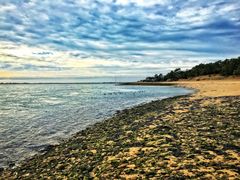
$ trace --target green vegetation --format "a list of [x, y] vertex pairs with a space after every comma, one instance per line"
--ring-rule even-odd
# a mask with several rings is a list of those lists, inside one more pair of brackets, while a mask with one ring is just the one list
[[219, 74], [223, 76], [240, 75], [240, 57], [237, 58], [227, 59], [223, 61], [219, 61], [212, 63], [204, 64], [200, 64], [192, 68], [193, 69], [183, 71], [179, 68], [176, 69], [170, 72], [164, 76], [165, 75], [159, 74], [160, 75], [156, 74], [156, 75], [152, 77], [148, 77], [144, 80], [141, 81], [145, 82], [149, 82], [166, 81], [176, 81], [180, 79], [186, 79], [196, 77], [198, 76], [209, 75]]

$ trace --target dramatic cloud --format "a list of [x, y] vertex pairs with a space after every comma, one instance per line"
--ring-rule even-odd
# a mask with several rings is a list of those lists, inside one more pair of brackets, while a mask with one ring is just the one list
[[21, 76], [112, 76], [116, 75], [139, 76], [150, 75], [156, 73], [164, 73], [171, 69], [178, 67], [189, 68], [198, 63], [239, 56], [240, 52], [240, 0], [220, 0], [206, 1], [188, 0], [184, 1], [176, 0], [81, 0], [46, 0], [42, 1], [32, 0], [0, 0], [0, 72], [0, 76], [8, 76], [12, 75]]

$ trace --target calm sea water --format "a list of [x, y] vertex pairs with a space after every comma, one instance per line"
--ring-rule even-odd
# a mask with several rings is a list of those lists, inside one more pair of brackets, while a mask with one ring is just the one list
[[29, 84], [20, 84], [16, 85], [0, 85], [0, 166], [8, 166], [9, 164], [16, 163], [26, 158], [35, 154], [40, 151], [49, 144], [57, 144], [60, 140], [68, 137], [72, 134], [77, 132], [96, 122], [113, 115], [116, 111], [142, 103], [173, 96], [186, 94], [192, 92], [187, 89], [171, 87], [131, 86], [116, 86], [112, 84]]

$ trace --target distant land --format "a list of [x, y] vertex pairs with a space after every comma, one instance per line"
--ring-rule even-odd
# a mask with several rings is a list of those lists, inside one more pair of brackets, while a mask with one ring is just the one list
[[117, 76], [112, 75], [114, 76], [90, 77], [44, 77], [12, 77], [6, 78], [0, 77], [0, 84], [98, 84], [107, 83], [126, 82], [135, 82], [140, 80], [144, 78], [144, 76], [140, 77], [135, 76], [131, 77], [125, 76]]
[[40, 83], [36, 82], [0, 82], [0, 85], [10, 85], [8, 84], [15, 85], [25, 85], [40, 84], [38, 85], [43, 84], [115, 84], [115, 82], [38, 82]]
[[218, 61], [213, 63], [201, 64], [195, 66], [189, 70], [182, 71], [180, 68], [178, 68], [170, 72], [165, 75], [160, 74], [156, 74], [152, 77], [147, 77], [146, 79], [139, 81], [142, 82], [153, 82], [170, 81], [174, 81], [186, 79], [191, 79], [196, 78], [193, 80], [209, 79], [210, 76], [214, 76], [215, 79], [220, 79], [231, 76], [240, 76], [240, 57], [237, 58], [227, 59], [223, 61]]

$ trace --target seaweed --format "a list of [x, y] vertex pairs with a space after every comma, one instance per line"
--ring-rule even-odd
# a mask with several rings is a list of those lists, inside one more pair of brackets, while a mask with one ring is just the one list
[[[50, 147], [45, 154], [39, 154], [24, 162], [19, 166], [4, 170], [0, 168], [1, 179], [91, 179], [149, 179], [153, 178], [158, 179], [187, 179], [191, 178], [210, 179], [215, 178], [219, 179], [240, 178], [239, 131], [240, 133], [240, 97], [222, 97], [212, 98], [192, 99], [187, 96], [180, 96], [159, 101], [155, 101], [118, 112], [111, 118], [91, 126], [77, 133], [71, 138], [56, 146]], [[205, 103], [210, 100], [212, 103]], [[222, 103], [214, 103], [217, 101]]]

